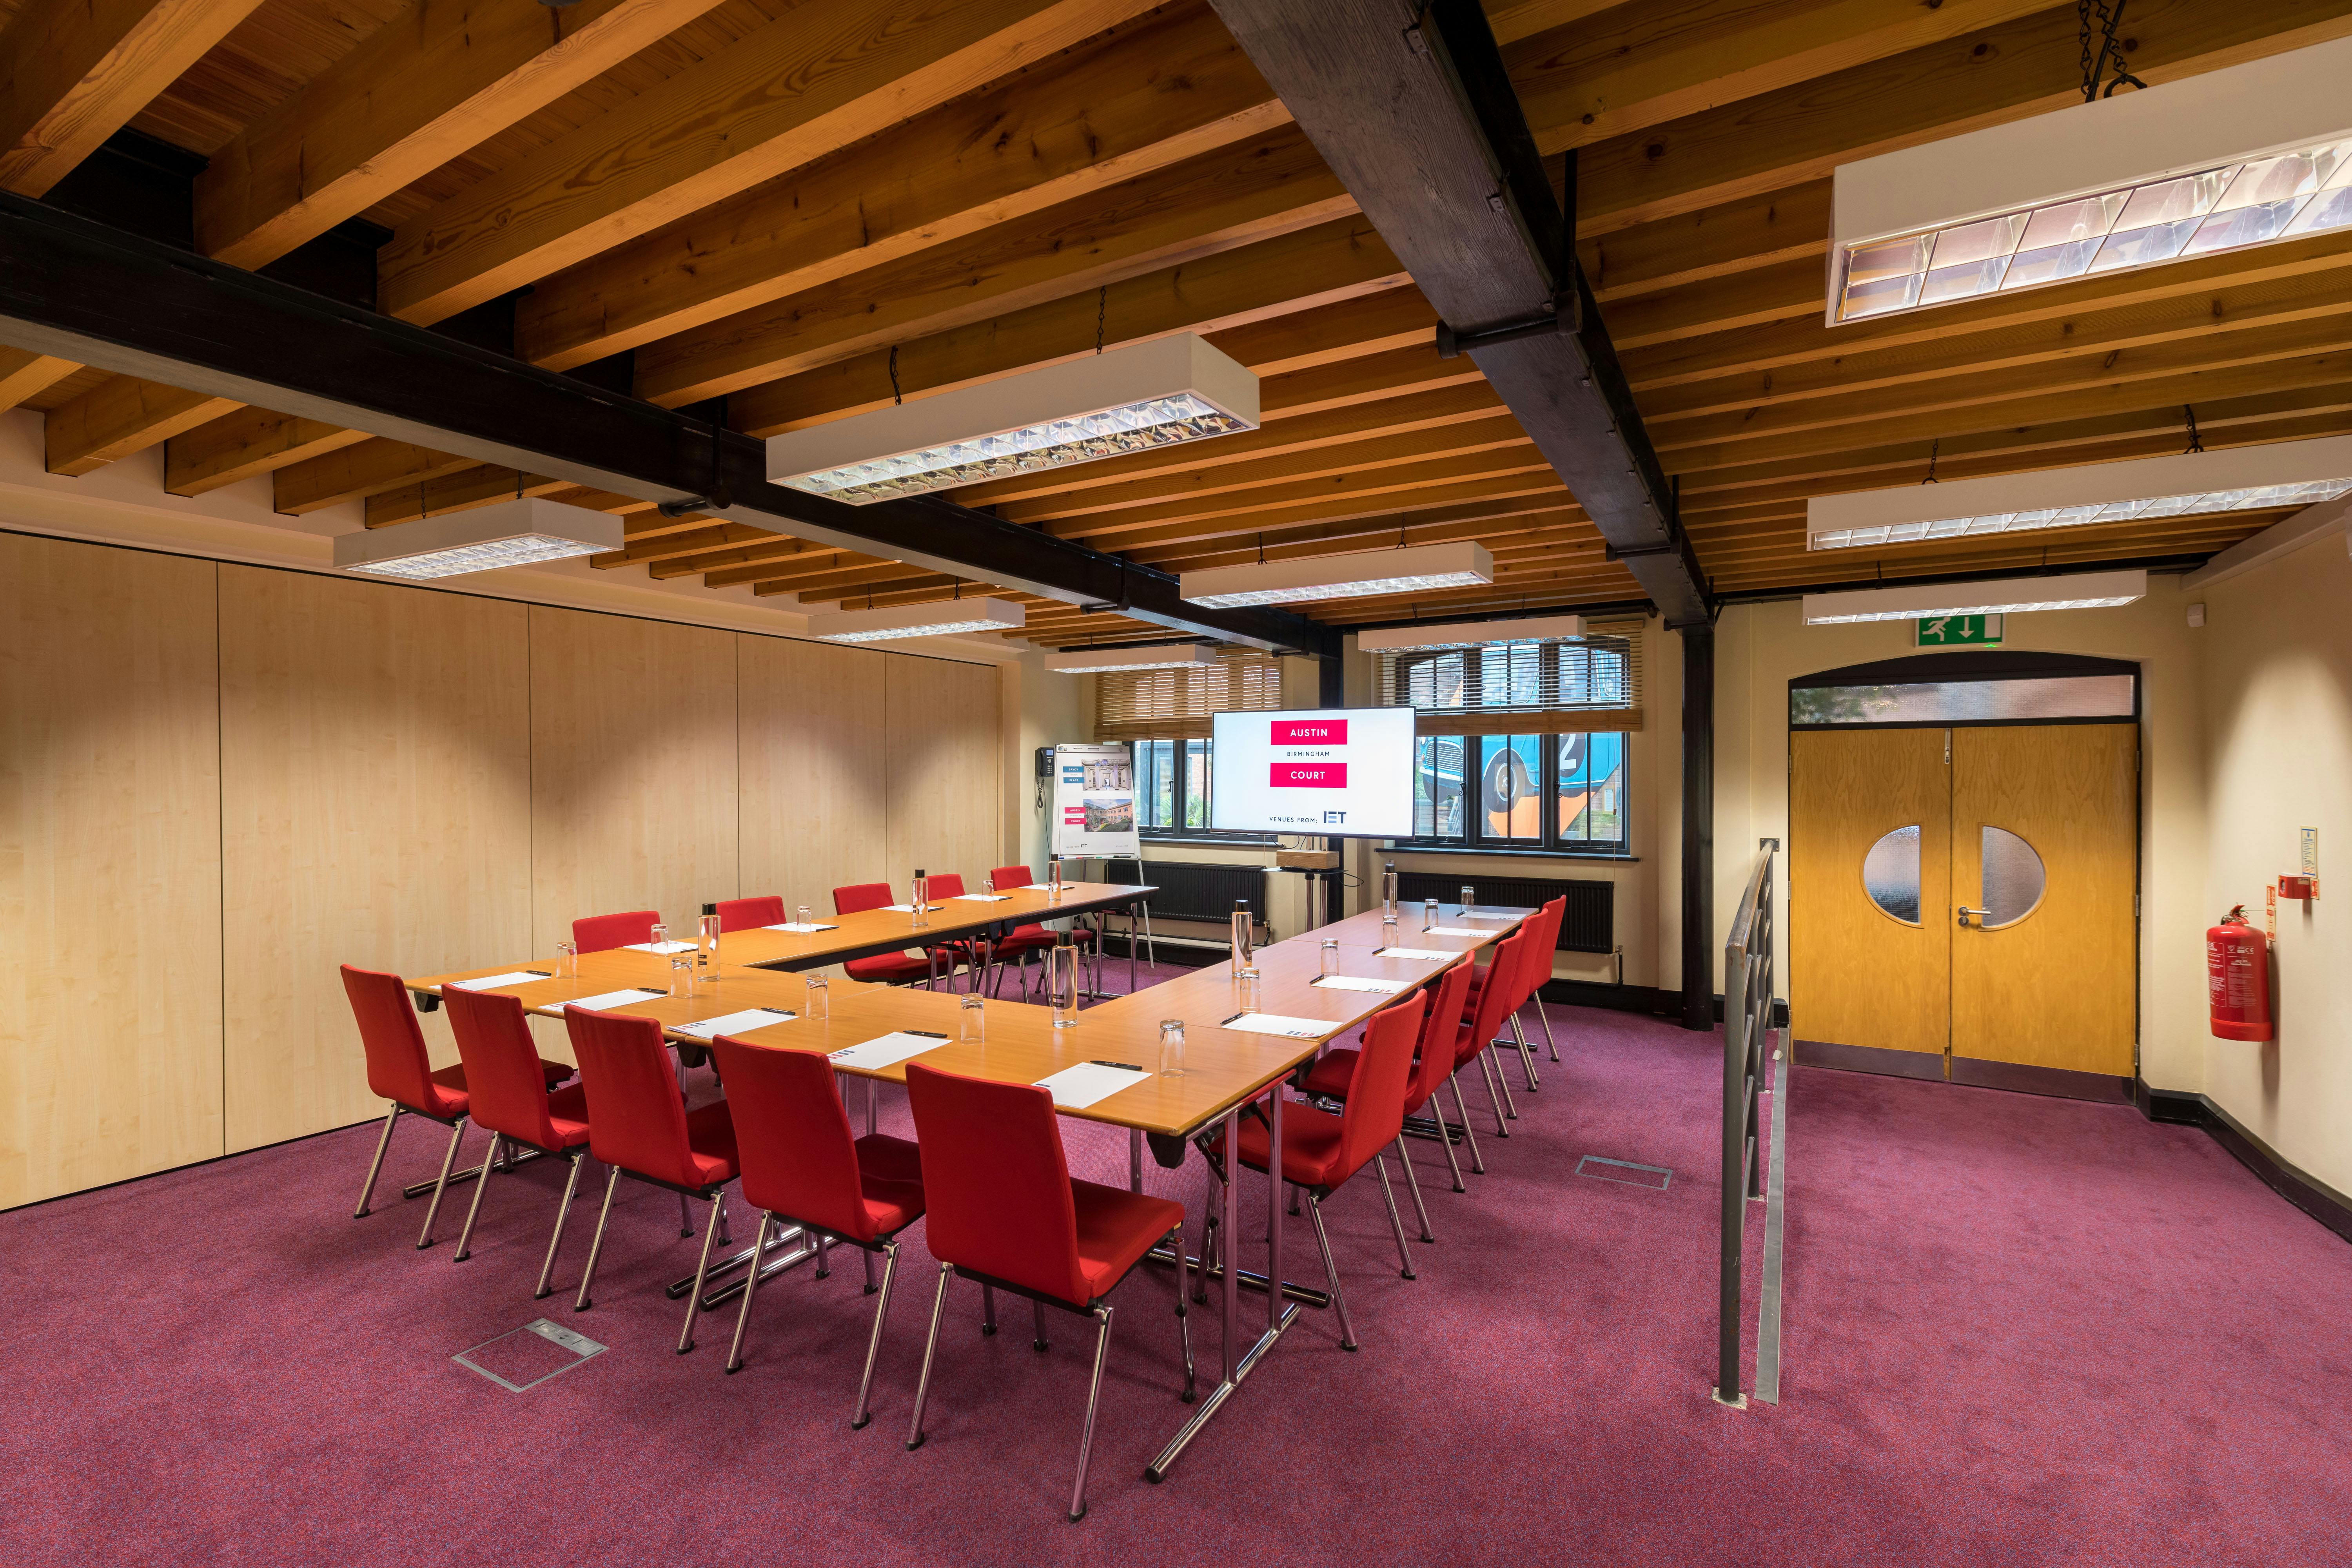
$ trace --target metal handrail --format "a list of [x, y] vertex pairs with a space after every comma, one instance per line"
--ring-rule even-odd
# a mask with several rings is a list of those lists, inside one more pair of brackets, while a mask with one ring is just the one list
[[1714, 1396], [1721, 1404], [1745, 1406], [1740, 1376], [1742, 1273], [1747, 1202], [1763, 1196], [1757, 1102], [1770, 1057], [1766, 1048], [1771, 1037], [1777, 969], [1777, 934], [1774, 911], [1776, 840], [1759, 840], [1759, 853], [1734, 916], [1725, 951], [1724, 990], [1724, 1097], [1718, 1373]]

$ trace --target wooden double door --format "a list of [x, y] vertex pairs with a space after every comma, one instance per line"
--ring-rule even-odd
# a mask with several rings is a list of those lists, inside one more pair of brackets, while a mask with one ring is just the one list
[[1791, 735], [1790, 829], [1790, 990], [1794, 1039], [1938, 1057], [1948, 1077], [1956, 1061], [2010, 1063], [2124, 1078], [2136, 1071], [2138, 728], [2119, 724], [1798, 730]]

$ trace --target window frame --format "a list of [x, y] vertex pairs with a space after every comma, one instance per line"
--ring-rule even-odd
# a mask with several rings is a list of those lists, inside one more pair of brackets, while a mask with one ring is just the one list
[[[1206, 787], [1200, 806], [1202, 826], [1189, 825], [1193, 805], [1191, 785], [1192, 747], [1198, 747], [1202, 781], [1208, 786], [1213, 777], [1213, 739], [1205, 737], [1160, 736], [1129, 740], [1136, 768], [1139, 835], [1144, 840], [1161, 842], [1182, 841], [1267, 844], [1277, 842], [1275, 836], [1246, 831], [1217, 830], [1208, 826], [1211, 806]], [[1147, 812], [1156, 812], [1156, 777], [1146, 769], [1146, 748], [1161, 743], [1170, 747], [1170, 811], [1178, 825], [1163, 826], [1144, 821]]]

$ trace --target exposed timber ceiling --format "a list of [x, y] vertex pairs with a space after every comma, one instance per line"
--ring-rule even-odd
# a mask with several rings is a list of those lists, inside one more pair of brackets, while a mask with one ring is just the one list
[[[123, 221], [125, 146], [149, 147], [151, 231], [226, 263], [312, 285], [357, 256], [364, 302], [386, 315], [673, 409], [718, 406], [736, 432], [764, 436], [929, 393], [1178, 330], [1196, 330], [1265, 378], [1263, 430], [962, 490], [951, 498], [1011, 524], [1164, 571], [1412, 543], [1477, 539], [1496, 558], [1493, 588], [1306, 606], [1327, 625], [1641, 599], [1644, 591], [1472, 359], [1437, 356], [1433, 307], [1206, 0], [585, 0], [557, 10], [530, 0], [0, 0], [0, 188]], [[1842, 162], [2079, 102], [2078, 9], [2004, 0], [1487, 0], [1486, 15], [1554, 188], [1575, 150], [1578, 255], [1703, 574], [1718, 593], [2114, 559], [2202, 558], [2278, 519], [2249, 512], [1871, 549], [1807, 552], [1803, 502], [1821, 493], [2044, 467], [2180, 451], [2189, 406], [2207, 448], [2352, 431], [2352, 234], [2322, 235], [1831, 329], [1822, 324], [1830, 171]], [[165, 487], [188, 496], [267, 474], [287, 514], [358, 501], [373, 527], [531, 492], [625, 513], [628, 545], [600, 566], [752, 591], [793, 609], [918, 602], [1004, 585], [740, 517], [663, 517], [649, 500], [163, 382], [0, 348], [0, 404], [41, 411], [51, 472], [80, 476], [161, 444]], [[2153, 85], [2352, 32], [2352, 0], [2133, 0], [2122, 35], [2132, 73]], [[1143, 622], [1017, 590], [1038, 643], [1150, 636]]]

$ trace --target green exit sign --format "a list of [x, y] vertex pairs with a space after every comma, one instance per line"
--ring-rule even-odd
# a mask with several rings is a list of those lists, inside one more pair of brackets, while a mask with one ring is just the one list
[[1918, 619], [1916, 623], [1916, 646], [1998, 645], [2001, 643], [2003, 616], [2000, 614], [1983, 615], [1953, 615]]

